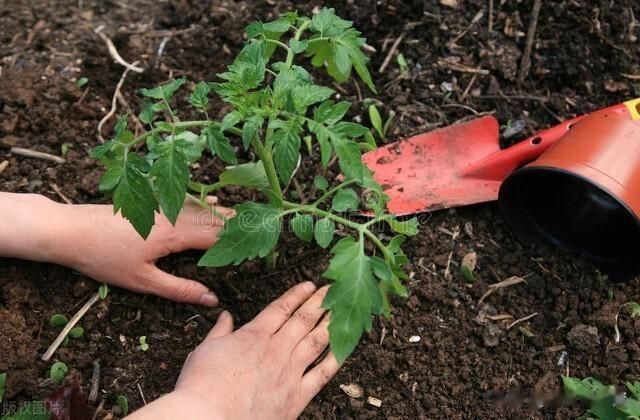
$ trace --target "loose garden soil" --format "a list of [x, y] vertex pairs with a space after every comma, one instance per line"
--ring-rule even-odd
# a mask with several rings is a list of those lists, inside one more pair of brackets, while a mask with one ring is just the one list
[[[622, 310], [617, 321], [622, 341], [614, 342], [616, 315], [624, 302], [640, 299], [640, 279], [614, 284], [588, 263], [548, 247], [519, 241], [506, 227], [494, 203], [422, 215], [420, 234], [405, 245], [411, 261], [410, 299], [395, 299], [391, 319], [379, 319], [337, 376], [310, 404], [302, 418], [568, 418], [582, 413], [582, 408], [553, 401], [542, 405], [531, 398], [544, 395], [549, 399], [561, 391], [560, 375], [593, 376], [614, 384], [640, 379], [640, 318], [632, 319]], [[517, 79], [533, 1], [447, 0], [348, 0], [327, 2], [362, 31], [376, 52], [371, 55], [378, 96], [353, 83], [334, 86], [344, 98], [356, 102], [350, 115], [368, 122], [363, 97], [375, 98], [384, 110], [399, 113], [389, 138], [394, 140], [491, 112], [505, 125], [512, 119], [525, 122], [520, 139], [561, 119], [640, 95], [640, 75], [639, 6], [635, 0], [608, 2], [569, 0], [543, 2], [533, 48], [529, 76], [520, 84]], [[108, 109], [123, 67], [113, 62], [102, 39], [93, 30], [101, 25], [126, 61], [140, 60], [143, 74], [130, 73], [121, 92], [133, 111], [141, 105], [136, 91], [184, 74], [191, 80], [213, 80], [242, 46], [244, 26], [254, 20], [269, 20], [292, 8], [309, 13], [315, 4], [288, 1], [8, 0], [0, 5], [0, 162], [10, 162], [0, 177], [0, 191], [40, 193], [61, 202], [57, 190], [75, 203], [105, 203], [97, 189], [101, 169], [87, 155], [98, 143], [96, 126]], [[73, 368], [73, 379], [88, 390], [94, 359], [101, 359], [100, 396], [106, 403], [98, 418], [110, 418], [116, 395], [126, 395], [133, 410], [171, 390], [186, 356], [204, 337], [222, 308], [232, 311], [239, 326], [257, 314], [265, 305], [295, 283], [309, 279], [321, 284], [328, 253], [285, 233], [277, 268], [271, 271], [259, 260], [224, 269], [197, 269], [198, 251], [171, 256], [159, 262], [165, 270], [204, 282], [220, 296], [221, 307], [209, 310], [115, 289], [82, 320], [86, 335], [59, 350], [54, 357]], [[58, 333], [47, 325], [52, 313], [72, 315], [98, 286], [92, 280], [60, 266], [0, 259], [0, 372], [8, 372], [6, 400], [17, 402], [46, 397], [54, 388], [47, 380], [50, 365], [39, 358]], [[58, 155], [68, 147], [64, 165], [10, 154], [13, 145]], [[338, 385], [353, 383], [363, 386], [366, 394], [383, 400], [379, 408], [345, 395]], [[461, 257], [474, 250], [479, 257], [474, 283], [466, 283], [459, 271]], [[402, 75], [394, 56], [382, 73], [378, 71], [396, 39], [403, 36], [396, 49], [408, 60], [408, 72]], [[201, 179], [214, 179], [222, 168], [217, 160], [205, 158], [193, 172]], [[526, 281], [497, 291], [479, 303], [489, 285], [513, 276], [525, 277]], [[319, 165], [306, 157], [297, 178], [307, 185]], [[219, 198], [230, 206], [243, 199], [242, 192], [227, 190]], [[149, 351], [139, 351], [136, 338], [146, 334]], [[444, 59], [466, 66], [462, 72], [438, 61]], [[223, 116], [227, 108], [216, 100], [213, 115]], [[512, 322], [535, 313], [533, 317], [507, 329]], [[76, 86], [79, 77], [89, 78], [86, 86]], [[419, 343], [409, 342], [410, 336], [421, 336]], [[107, 137], [112, 122], [102, 129]]]

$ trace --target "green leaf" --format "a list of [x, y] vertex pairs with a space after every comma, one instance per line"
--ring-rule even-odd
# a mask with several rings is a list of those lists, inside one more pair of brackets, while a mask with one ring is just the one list
[[55, 314], [50, 318], [49, 322], [50, 326], [55, 327], [64, 327], [68, 322], [68, 321], [67, 317], [61, 314]]
[[107, 284], [105, 283], [101, 285], [100, 286], [98, 290], [98, 291], [100, 299], [103, 300], [107, 297], [109, 289]]
[[153, 98], [153, 99], [169, 101], [177, 90], [186, 82], [186, 78], [182, 77], [184, 78], [175, 79], [167, 84], [163, 85], [150, 89], [144, 88], [139, 91], [143, 96]]
[[141, 158], [134, 154], [130, 153], [127, 162], [113, 195], [114, 213], [121, 211], [122, 216], [131, 222], [131, 223], [136, 230], [143, 238], [147, 238], [154, 224], [155, 218], [155, 213], [158, 209], [158, 204], [147, 178], [140, 172], [141, 160], [146, 164]]
[[591, 400], [597, 400], [605, 398], [613, 393], [612, 392], [611, 388], [594, 378], [586, 378], [581, 380], [577, 378], [562, 376], [563, 383], [565, 392], [569, 398], [581, 398]]
[[324, 218], [317, 221], [315, 225], [314, 233], [314, 237], [318, 245], [323, 248], [327, 248], [331, 243], [333, 239], [335, 231], [335, 223], [330, 218]]
[[116, 404], [120, 409], [122, 413], [122, 416], [126, 416], [128, 414], [129, 410], [128, 402], [127, 398], [123, 395], [118, 395], [116, 399]]
[[222, 121], [220, 126], [220, 130], [224, 132], [225, 131], [239, 123], [242, 119], [242, 115], [240, 113], [236, 112], [231, 112], [226, 115], [225, 116]]
[[323, 7], [318, 13], [313, 16], [311, 26], [314, 31], [319, 32], [324, 35], [330, 35], [336, 32], [343, 30], [352, 26], [352, 22], [342, 19], [335, 14], [335, 9]]
[[616, 408], [621, 412], [625, 414], [630, 418], [636, 418], [634, 419], [640, 418], [640, 401], [634, 399], [626, 398], [623, 403], [616, 405]]
[[328, 135], [325, 131], [321, 131], [317, 133], [317, 139], [320, 146], [321, 157], [321, 161], [324, 168], [327, 168], [332, 156], [333, 150], [332, 144], [329, 141]]
[[2, 372], [4, 373], [0, 373], [0, 403], [2, 403], [4, 397], [5, 389], [6, 378], [7, 376], [6, 372]]
[[624, 308], [624, 307], [629, 308], [631, 318], [634, 318], [640, 316], [640, 304], [632, 301], [628, 302], [621, 306]]
[[289, 46], [296, 55], [305, 51], [308, 45], [308, 41], [304, 40], [291, 39], [289, 42]]
[[635, 399], [640, 400], [640, 381], [636, 381], [632, 383], [630, 382], [626, 382], [625, 384], [626, 386], [633, 395]]
[[149, 349], [149, 346], [146, 340], [148, 338], [145, 336], [140, 336], [139, 339], [139, 346], [142, 351], [145, 352]]
[[70, 337], [74, 339], [77, 339], [83, 336], [84, 334], [84, 329], [81, 327], [79, 326], [72, 329], [71, 329], [68, 335]]
[[139, 117], [140, 121], [144, 124], [150, 124], [154, 121], [155, 113], [153, 109], [153, 105], [152, 101], [144, 100], [142, 106], [141, 113], [140, 111]]
[[316, 175], [314, 178], [314, 185], [320, 190], [327, 190], [329, 184], [326, 178], [320, 175]]
[[258, 136], [258, 131], [262, 126], [265, 120], [259, 116], [255, 115], [248, 118], [245, 122], [243, 126], [242, 133], [242, 139], [245, 150], [247, 150], [252, 141]]
[[387, 262], [381, 258], [374, 255], [371, 259], [371, 264], [374, 274], [380, 279], [384, 281], [391, 281], [393, 276], [391, 268]]
[[293, 94], [292, 97], [297, 110], [303, 111], [307, 107], [320, 102], [325, 101], [336, 92], [334, 90], [326, 87], [309, 84], [298, 86], [292, 90]]
[[50, 370], [50, 378], [56, 381], [56, 383], [61, 384], [64, 379], [68, 373], [69, 370], [66, 364], [62, 362], [55, 362], [52, 366]]
[[334, 281], [323, 302], [323, 307], [331, 311], [331, 319], [329, 327], [331, 349], [339, 363], [343, 362], [356, 346], [363, 332], [372, 328], [371, 314], [380, 314], [382, 310], [383, 298], [374, 277], [370, 258], [364, 254], [364, 241], [362, 237], [357, 242], [353, 237], [348, 236], [339, 241], [331, 251], [333, 255], [328, 269], [323, 275]]
[[323, 123], [329, 127], [331, 127], [341, 120], [349, 109], [351, 105], [349, 101], [344, 101], [334, 104], [333, 101], [325, 101], [314, 110], [314, 120], [318, 123]]
[[362, 163], [360, 150], [356, 142], [337, 137], [332, 137], [332, 143], [338, 157], [340, 169], [345, 176], [345, 180], [354, 180], [363, 185], [366, 179], [370, 177], [371, 173], [369, 169]]
[[284, 185], [288, 184], [291, 178], [300, 158], [300, 151], [301, 139], [299, 135], [300, 127], [294, 124], [289, 124], [284, 127], [274, 132], [272, 137], [272, 141], [274, 145], [274, 162], [279, 178]]
[[372, 125], [377, 132], [380, 138], [384, 139], [383, 124], [381, 116], [378, 109], [374, 103], [369, 106], [369, 117]]
[[223, 162], [234, 165], [237, 165], [237, 159], [233, 148], [229, 140], [219, 128], [213, 126], [206, 128], [205, 133], [209, 147], [213, 155], [217, 155]]
[[290, 224], [293, 231], [298, 238], [307, 242], [311, 241], [314, 235], [314, 227], [313, 216], [306, 214], [299, 214], [292, 218]]
[[211, 88], [207, 82], [201, 81], [196, 86], [189, 99], [192, 106], [201, 110], [205, 110], [208, 106], [209, 102], [208, 96], [211, 90]]
[[174, 136], [168, 136], [166, 141], [175, 141], [186, 158], [189, 163], [193, 163], [200, 159], [206, 145], [206, 135], [199, 135], [189, 131], [184, 131]]
[[266, 70], [266, 63], [265, 54], [266, 42], [255, 40], [245, 46], [236, 59], [227, 69], [227, 71], [217, 75], [222, 79], [227, 81], [223, 83], [213, 83], [209, 85], [224, 99], [233, 102], [235, 97], [241, 96], [245, 96], [248, 91], [256, 88], [261, 84], [264, 79]]
[[225, 185], [235, 185], [250, 188], [263, 189], [269, 187], [269, 182], [262, 162], [260, 161], [255, 163], [251, 162], [231, 167], [220, 174], [219, 181]]
[[357, 194], [353, 189], [347, 188], [343, 188], [338, 191], [334, 197], [332, 203], [332, 210], [339, 212], [345, 212], [350, 211], [357, 210], [359, 205], [359, 198]]
[[362, 136], [369, 131], [367, 128], [359, 124], [347, 122], [340, 122], [330, 130], [337, 136], [343, 138], [356, 138]]
[[189, 168], [187, 159], [178, 141], [166, 141], [158, 144], [153, 151], [158, 157], [153, 164], [150, 171], [150, 175], [155, 177], [155, 184], [158, 194], [158, 200], [162, 209], [163, 213], [174, 226], [178, 216], [184, 204], [186, 196], [187, 185], [189, 181]]
[[387, 222], [392, 230], [397, 233], [410, 236], [415, 236], [418, 232], [419, 225], [418, 223], [418, 219], [415, 217], [405, 221], [399, 221], [394, 218], [388, 218]]
[[[77, 80], [76, 84], [78, 87], [82, 87], [88, 83], [89, 81], [90, 80], [86, 77], [81, 77]], [[0, 401], [1, 403], [1, 398]]]
[[220, 234], [218, 240], [205, 254], [198, 263], [199, 266], [208, 266], [219, 267], [231, 264], [237, 265], [246, 260], [250, 260], [258, 257], [262, 258], [269, 254], [276, 244], [279, 238], [281, 230], [281, 211], [268, 205], [251, 202], [247, 202], [233, 207], [236, 211], [236, 216], [228, 220]]

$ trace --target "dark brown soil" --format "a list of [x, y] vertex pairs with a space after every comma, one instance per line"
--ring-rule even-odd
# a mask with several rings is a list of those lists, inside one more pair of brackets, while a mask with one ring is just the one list
[[[580, 414], [580, 408], [549, 405], [539, 408], [526, 397], [560, 392], [560, 374], [594, 376], [611, 383], [640, 379], [640, 317], [632, 321], [625, 312], [619, 315], [620, 344], [614, 342], [615, 317], [624, 302], [640, 299], [640, 278], [619, 285], [610, 282], [587, 263], [550, 248], [519, 242], [504, 225], [494, 204], [487, 204], [422, 216], [421, 233], [406, 245], [412, 262], [409, 300], [396, 300], [391, 319], [380, 319], [338, 375], [306, 409], [304, 418], [565, 418]], [[459, 0], [459, 8], [444, 7], [439, 0], [327, 1], [361, 30], [378, 52], [372, 55], [372, 69], [380, 94], [376, 97], [353, 83], [337, 87], [345, 98], [358, 102], [351, 116], [366, 115], [361, 96], [378, 99], [386, 112], [394, 110], [400, 115], [390, 137], [394, 140], [492, 111], [505, 126], [511, 118], [526, 122], [520, 138], [567, 117], [640, 95], [640, 81], [622, 75], [640, 74], [638, 21], [640, 9], [636, 1], [601, 2], [578, 0], [544, 2], [534, 45], [530, 75], [522, 84], [516, 81], [533, 1], [493, 1], [492, 32], [488, 31], [489, 1]], [[242, 45], [242, 28], [253, 19], [268, 20], [291, 8], [309, 12], [311, 5], [289, 1], [85, 0], [13, 0], [0, 4], [0, 161], [9, 160], [9, 166], [0, 176], [0, 191], [41, 193], [60, 201], [53, 185], [75, 203], [104, 202], [96, 190], [100, 169], [86, 156], [97, 143], [96, 126], [108, 109], [123, 68], [111, 61], [104, 44], [92, 30], [102, 24], [125, 60], [141, 60], [147, 71], [129, 76], [121, 93], [134, 111], [139, 106], [136, 90], [183, 74], [194, 80], [215, 78]], [[218, 312], [115, 290], [81, 321], [87, 335], [56, 352], [55, 358], [74, 368], [86, 389], [90, 381], [93, 361], [99, 357], [102, 368], [100, 388], [108, 410], [119, 393], [126, 396], [132, 409], [171, 390], [184, 359], [211, 327]], [[8, 372], [6, 399], [20, 401], [44, 397], [53, 390], [47, 380], [49, 365], [39, 358], [57, 334], [46, 322], [53, 313], [73, 314], [96, 286], [91, 280], [62, 267], [4, 259], [0, 261], [0, 372]], [[254, 261], [230, 269], [196, 269], [197, 252], [168, 257], [161, 263], [168, 271], [209, 284], [241, 325], [291, 285], [308, 278], [318, 282], [328, 254], [287, 235], [281, 244], [281, 257], [275, 272]], [[67, 163], [60, 165], [11, 155], [6, 146], [16, 145], [59, 155], [64, 143], [68, 146]], [[394, 40], [404, 33], [399, 49], [409, 62], [409, 73], [402, 76], [394, 58], [382, 74], [378, 71]], [[383, 402], [380, 409], [344, 395], [338, 385], [356, 383]], [[459, 261], [471, 250], [478, 253], [477, 282], [468, 285], [459, 274]], [[455, 72], [436, 64], [443, 57], [490, 71], [489, 75]], [[479, 303], [488, 286], [511, 276], [526, 276], [526, 282], [500, 290]], [[204, 161], [198, 176], [215, 178], [220, 164]], [[148, 335], [149, 352], [137, 350], [137, 336]], [[308, 180], [314, 168], [306, 161], [299, 180]], [[510, 322], [535, 313], [534, 317], [509, 329]], [[221, 197], [227, 205], [239, 200], [232, 192]], [[510, 319], [495, 322], [486, 316], [512, 315]], [[80, 89], [74, 81], [85, 76], [90, 81]], [[416, 345], [408, 342], [415, 334], [422, 338]], [[472, 20], [481, 9], [484, 15], [473, 25]], [[500, 403], [510, 393], [512, 404]], [[216, 104], [220, 116], [226, 109]]]

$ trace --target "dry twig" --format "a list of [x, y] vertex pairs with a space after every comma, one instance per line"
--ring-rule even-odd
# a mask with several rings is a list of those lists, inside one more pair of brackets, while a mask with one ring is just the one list
[[[126, 79], [126, 77], [131, 68], [127, 67], [123, 73], [116, 87], [114, 94], [112, 98], [111, 108], [109, 112], [103, 117], [99, 123], [97, 128], [98, 134], [98, 138], [103, 144], [105, 141], [103, 137], [101, 133], [103, 125], [111, 118], [116, 114], [117, 108], [117, 104], [121, 89]], [[138, 64], [137, 60], [134, 64]]]
[[531, 12], [524, 53], [522, 57], [518, 75], [518, 79], [521, 84], [528, 75], [531, 64], [531, 54], [536, 31], [537, 23], [542, 4], [542, 0], [535, 0]]
[[130, 64], [123, 59], [120, 55], [112, 41], [109, 37], [102, 32], [103, 28], [102, 25], [97, 28], [94, 31], [105, 43], [112, 58], [117, 62], [129, 70], [139, 73], [141, 73], [145, 70], [143, 68], [137, 67], [137, 62]]
[[505, 288], [511, 286], [524, 282], [526, 282], [525, 277], [527, 277], [531, 274], [529, 274], [523, 277], [513, 276], [508, 278], [500, 282], [489, 285], [489, 290], [479, 299], [478, 304], [479, 305], [489, 296], [497, 290], [501, 288]]
[[93, 297], [88, 301], [83, 306], [73, 317], [65, 326], [58, 336], [44, 354], [41, 359], [45, 362], [51, 360], [50, 359], [58, 348], [62, 343], [69, 333], [81, 319], [98, 300], [100, 298], [99, 293], [95, 293]]
[[404, 33], [399, 36], [396, 39], [392, 45], [379, 70], [379, 73], [383, 73], [389, 64], [393, 56], [397, 50], [405, 35]]
[[476, 68], [460, 63], [454, 62], [450, 60], [446, 59], [439, 59], [437, 63], [439, 66], [449, 70], [460, 72], [484, 75], [490, 74], [489, 70], [484, 69], [480, 68]]
[[511, 329], [514, 326], [520, 323], [530, 319], [538, 315], [538, 313], [536, 312], [522, 318], [518, 319], [507, 326], [507, 330]]
[[58, 186], [54, 183], [55, 184], [51, 184], [51, 186], [55, 193], [67, 204], [73, 204], [73, 203], [69, 198], [64, 195]]
[[66, 162], [64, 158], [50, 154], [42, 152], [35, 151], [19, 147], [11, 147], [10, 152], [13, 154], [25, 157], [37, 159], [50, 161], [62, 164]]

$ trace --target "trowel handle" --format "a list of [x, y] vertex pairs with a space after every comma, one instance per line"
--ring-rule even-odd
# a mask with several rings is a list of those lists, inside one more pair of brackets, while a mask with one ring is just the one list
[[[539, 132], [529, 138], [489, 156], [471, 165], [465, 172], [465, 176], [494, 180], [503, 180], [515, 169], [535, 160], [552, 145], [566, 134], [573, 125], [591, 114], [585, 114], [565, 121], [557, 125]], [[632, 100], [595, 111], [595, 113], [606, 112], [615, 113], [626, 116], [640, 123], [640, 98]]]

